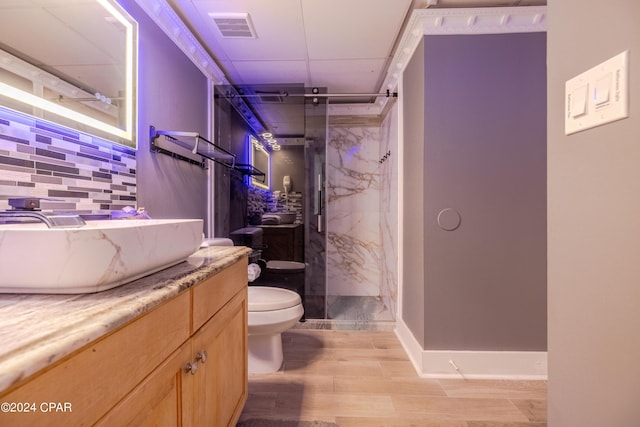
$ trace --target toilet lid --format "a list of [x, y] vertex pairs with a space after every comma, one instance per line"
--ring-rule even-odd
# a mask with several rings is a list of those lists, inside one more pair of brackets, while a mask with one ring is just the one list
[[301, 297], [295, 292], [285, 289], [271, 287], [253, 286], [248, 286], [248, 311], [269, 311], [289, 308], [297, 305], [301, 303]]
[[305, 267], [304, 263], [292, 261], [285, 261], [273, 260], [267, 262], [267, 269], [277, 271], [288, 271], [292, 272], [295, 271], [304, 271]]

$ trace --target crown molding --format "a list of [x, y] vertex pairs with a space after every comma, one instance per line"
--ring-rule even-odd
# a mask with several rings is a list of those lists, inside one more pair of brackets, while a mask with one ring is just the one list
[[[547, 6], [522, 6], [520, 7], [464, 8], [436, 9], [415, 9], [405, 29], [389, 66], [385, 79], [378, 92], [397, 91], [398, 81], [422, 38], [426, 35], [486, 34], [520, 33], [533, 32], [546, 32]], [[388, 102], [388, 98], [382, 98], [375, 104], [380, 114]]]
[[200, 71], [216, 85], [226, 85], [230, 84], [222, 70], [217, 65], [214, 60], [199, 42], [180, 18], [165, 0], [134, 0], [158, 26], [182, 51], [200, 70]]
[[[378, 92], [397, 91], [398, 81], [422, 38], [426, 35], [485, 34], [537, 32], [546, 32], [547, 6], [521, 6], [514, 7], [417, 9], [413, 11], [388, 68], [386, 76]], [[216, 85], [231, 85], [224, 73], [179, 17], [165, 0], [136, 0], [136, 2], [164, 32], [203, 73], [208, 78]], [[391, 98], [381, 98], [374, 104], [330, 104], [328, 109], [329, 115], [381, 114]]]
[[261, 133], [264, 129], [263, 125], [255, 117], [244, 101], [239, 95], [215, 61], [172, 8], [165, 0], [134, 0], [142, 9], [185, 55], [215, 86], [227, 86], [225, 97], [256, 133]]

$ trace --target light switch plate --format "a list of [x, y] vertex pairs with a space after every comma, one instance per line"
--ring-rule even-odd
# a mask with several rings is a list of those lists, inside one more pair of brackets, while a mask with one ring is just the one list
[[[567, 135], [628, 117], [628, 51], [625, 51], [571, 79], [565, 83], [565, 131]], [[583, 98], [586, 92], [586, 99]]]

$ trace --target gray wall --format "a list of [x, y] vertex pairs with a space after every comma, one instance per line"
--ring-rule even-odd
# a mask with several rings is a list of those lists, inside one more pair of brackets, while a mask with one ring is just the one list
[[207, 79], [137, 5], [134, 0], [120, 0], [121, 5], [139, 22], [139, 65], [138, 84], [139, 106], [139, 140], [137, 158], [137, 170], [138, 206], [145, 207], [153, 218], [201, 218], [206, 220], [207, 179], [205, 170], [197, 166], [149, 151], [149, 126], [154, 125], [157, 129], [166, 130], [195, 131], [204, 135], [208, 135]]
[[423, 220], [425, 210], [423, 189], [424, 159], [424, 150], [425, 72], [425, 62], [424, 41], [421, 41], [403, 74], [402, 81], [403, 88], [400, 100], [403, 104], [402, 115], [404, 147], [402, 177], [404, 184], [402, 228], [403, 240], [403, 275], [402, 316], [403, 320], [421, 346], [425, 347], [424, 336], [424, 297], [425, 293], [424, 270], [424, 247], [425, 237]]
[[[549, 426], [556, 427], [637, 426], [640, 419], [640, 366], [640, 261], [640, 118], [637, 113], [640, 96], [640, 77], [638, 55], [640, 51], [640, 3], [635, 0], [615, 0], [604, 3], [593, 0], [551, 0], [548, 9], [548, 179], [549, 265], [548, 278], [549, 308]], [[571, 135], [564, 136], [564, 82], [626, 49], [630, 50], [630, 118]]]
[[[219, 237], [229, 237], [229, 233], [247, 225], [248, 178], [240, 172], [232, 170], [225, 166], [218, 164], [213, 164], [215, 175], [215, 187], [214, 236]], [[217, 97], [215, 104], [215, 135], [213, 139], [217, 145], [236, 155], [236, 162], [240, 164], [249, 164], [248, 141], [248, 134], [254, 133], [244, 120], [224, 97]], [[225, 87], [216, 88], [222, 91]]]
[[271, 191], [284, 191], [283, 186], [283, 177], [288, 174], [291, 178], [292, 186], [292, 191], [304, 193], [305, 184], [304, 153], [304, 146], [299, 146], [292, 145], [288, 146], [282, 146], [281, 150], [272, 152], [271, 158], [272, 164], [272, 176]]
[[[419, 298], [422, 285], [424, 307], [416, 310], [405, 305], [405, 318], [424, 317], [423, 348], [431, 350], [497, 350], [546, 351], [546, 112], [545, 33], [528, 34], [427, 36], [424, 41], [424, 151], [414, 145], [406, 151], [406, 159], [422, 158], [423, 165], [405, 164], [405, 179], [416, 172], [407, 172], [406, 168], [415, 168], [422, 173], [419, 180], [405, 181], [405, 200], [411, 200], [421, 190], [423, 203], [419, 218], [405, 222], [405, 235], [421, 232], [423, 246], [423, 271], [417, 271], [415, 259], [405, 247], [405, 264], [418, 275], [409, 279], [409, 298]], [[437, 225], [439, 211], [446, 208], [454, 209], [461, 214], [461, 226], [453, 231], [445, 231]], [[421, 273], [425, 278], [419, 283]]]

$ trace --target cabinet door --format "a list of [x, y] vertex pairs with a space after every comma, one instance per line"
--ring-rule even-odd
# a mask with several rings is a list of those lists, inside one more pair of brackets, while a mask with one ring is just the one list
[[189, 338], [190, 320], [188, 315], [190, 307], [190, 294], [185, 292], [105, 337], [93, 342], [53, 367], [35, 376], [20, 387], [0, 397], [3, 402], [39, 402], [58, 402], [70, 406], [69, 410], [63, 406], [61, 412], [54, 408], [45, 412], [39, 407], [31, 413], [0, 413], [0, 426], [69, 426], [92, 425], [112, 408], [164, 361]]
[[185, 370], [186, 364], [191, 361], [191, 342], [189, 341], [182, 346], [154, 371], [137, 387], [102, 418], [98, 421], [97, 426], [175, 426], [190, 425], [193, 414], [193, 380], [198, 371], [192, 373]]
[[262, 226], [264, 234], [263, 239], [265, 247], [262, 254], [265, 260], [282, 260], [304, 262], [304, 253], [303, 224], [293, 226]]
[[206, 361], [200, 363], [194, 379], [194, 425], [222, 427], [235, 426], [247, 399], [248, 372], [247, 361], [247, 291], [245, 287], [193, 336], [193, 350], [196, 358], [201, 354], [206, 354]]
[[293, 247], [294, 243], [292, 230], [288, 229], [270, 229], [264, 238], [266, 247], [263, 252], [263, 256], [267, 261], [272, 260], [294, 260], [294, 256]]

